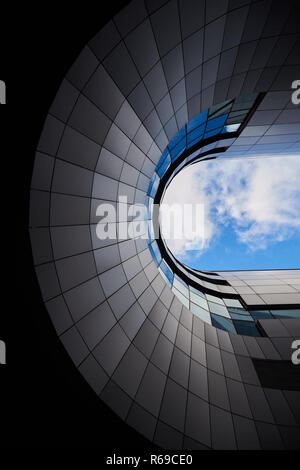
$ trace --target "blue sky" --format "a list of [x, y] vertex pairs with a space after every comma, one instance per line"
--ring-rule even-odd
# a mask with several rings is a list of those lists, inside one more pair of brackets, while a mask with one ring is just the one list
[[[221, 159], [208, 162], [200, 162], [181, 171], [174, 179], [167, 189], [163, 202], [165, 204], [203, 204], [204, 210], [203, 232], [198, 234], [193, 240], [182, 238], [174, 240], [166, 240], [167, 245], [178, 259], [191, 267], [202, 270], [276, 269], [300, 268], [300, 156], [286, 156], [249, 159]], [[162, 220], [162, 228], [164, 228], [164, 220]]]
[[210, 247], [199, 256], [197, 250], [186, 250], [184, 254], [179, 254], [177, 257], [180, 261], [189, 266], [201, 270], [219, 270], [270, 269], [298, 269], [300, 266], [300, 239], [299, 235], [295, 235], [288, 240], [277, 242], [269, 242], [265, 248], [252, 251], [239, 241], [231, 226], [223, 228], [221, 234], [211, 243]]

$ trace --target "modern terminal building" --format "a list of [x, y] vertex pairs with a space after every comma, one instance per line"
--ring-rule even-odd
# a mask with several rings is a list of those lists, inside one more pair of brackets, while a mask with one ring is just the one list
[[[263, 0], [133, 0], [86, 45], [64, 79], [49, 111], [37, 149], [31, 188], [30, 231], [35, 268], [45, 304], [57, 333], [76, 367], [103, 402], [132, 427], [163, 449], [300, 449], [300, 366], [292, 363], [292, 343], [300, 337], [300, 270], [198, 272], [182, 264], [172, 255], [162, 237], [155, 238], [153, 231], [157, 215], [152, 207], [161, 202], [166, 188], [180, 170], [192, 164], [214, 158], [262, 158], [266, 155], [278, 155], [284, 167], [284, 156], [300, 154], [300, 107], [292, 101], [293, 82], [300, 78], [299, 2]], [[111, 221], [118, 233], [114, 239], [100, 240], [96, 233], [101, 219], [97, 214], [97, 207], [105, 202], [116, 206], [119, 197], [127, 196], [129, 202], [147, 205], [146, 236], [125, 239], [118, 236], [125, 220]]]

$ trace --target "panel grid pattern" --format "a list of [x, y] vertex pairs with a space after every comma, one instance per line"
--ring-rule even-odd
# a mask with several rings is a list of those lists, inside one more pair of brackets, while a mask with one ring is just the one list
[[[63, 81], [51, 107], [38, 145], [33, 174], [30, 207], [30, 230], [34, 263], [43, 298], [57, 333], [75, 365], [100, 398], [124, 420], [160, 447], [171, 449], [241, 449], [298, 448], [300, 443], [299, 391], [267, 389], [261, 386], [252, 359], [289, 360], [291, 341], [299, 335], [299, 320], [284, 318], [258, 319], [267, 336], [259, 337], [231, 334], [203, 321], [177, 298], [151, 256], [146, 240], [140, 238], [124, 240], [99, 240], [95, 232], [100, 220], [95, 211], [100, 203], [117, 203], [118, 197], [126, 195], [129, 203], [145, 203], [149, 184], [162, 153], [181, 128], [207, 108], [243, 95], [264, 92], [266, 96], [244, 130], [228, 150], [232, 157], [238, 151], [241, 156], [262, 152], [299, 153], [299, 110], [290, 101], [290, 83], [300, 75], [299, 55], [298, 2], [288, 0], [284, 2], [261, 1], [229, 2], [194, 0], [147, 1], [137, 0], [132, 2], [106, 25], [83, 50]], [[271, 277], [292, 288], [293, 292], [265, 292], [269, 283], [258, 284], [259, 276], [248, 276], [244, 273], [217, 273], [228, 282], [215, 288], [218, 293], [222, 287], [230, 287], [249, 305], [257, 305], [255, 295], [268, 313], [275, 296], [299, 296], [297, 272], [273, 273]], [[122, 230], [122, 221], [114, 225], [117, 234]], [[287, 303], [276, 297], [276, 303]]]

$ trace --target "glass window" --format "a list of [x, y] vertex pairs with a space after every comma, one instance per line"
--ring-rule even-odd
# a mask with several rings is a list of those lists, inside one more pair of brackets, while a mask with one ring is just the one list
[[253, 103], [248, 101], [247, 102], [241, 103], [242, 102], [237, 102], [233, 105], [232, 110], [235, 111], [239, 111], [243, 110], [247, 111], [251, 108]]
[[243, 308], [242, 304], [236, 299], [224, 298], [223, 300], [226, 306], [230, 307]]
[[143, 220], [148, 220], [152, 219], [153, 208], [153, 204], [154, 202], [152, 198], [148, 197], [147, 196], [146, 203], [146, 207], [147, 209], [144, 214], [145, 214], [145, 219]]
[[160, 266], [159, 269], [159, 271], [161, 275], [164, 280], [168, 285], [170, 288], [172, 285], [172, 284], [165, 274], [162, 270]]
[[[191, 292], [193, 292], [198, 295], [204, 298], [205, 298], [205, 294], [201, 291], [197, 289], [192, 286], [189, 286]], [[198, 278], [195, 278], [193, 275], [194, 279], [196, 279]]]
[[209, 307], [211, 312], [222, 316], [230, 318], [230, 316], [227, 309], [224, 305], [217, 304], [209, 302], [208, 301]]
[[151, 253], [154, 260], [157, 266], [159, 266], [161, 262], [162, 258], [161, 257], [160, 251], [159, 249], [156, 241], [154, 241], [149, 247], [149, 249], [152, 248], [152, 252]]
[[155, 254], [151, 245], [152, 244], [148, 244], [148, 247], [151, 255], [153, 259], [156, 263], [158, 266], [159, 264], [159, 262], [158, 264], [155, 256]]
[[243, 308], [228, 307], [229, 312], [231, 313], [238, 314], [246, 316], [249, 316], [249, 312], [247, 311]]
[[199, 318], [208, 323], [211, 324], [211, 319], [210, 315], [208, 311], [195, 304], [191, 303], [191, 309], [192, 313], [198, 316]]
[[246, 315], [235, 313], [234, 313], [230, 311], [230, 315], [232, 319], [236, 320], [247, 321], [254, 321], [252, 317], [250, 315]]
[[218, 316], [219, 315], [212, 314], [211, 317], [212, 321], [212, 325], [223, 330], [233, 333], [236, 333], [236, 331], [232, 321], [226, 318]]
[[300, 310], [296, 309], [290, 309], [288, 310], [271, 310], [272, 315], [277, 318], [300, 318]]
[[222, 133], [228, 133], [237, 131], [241, 124], [239, 123], [236, 124], [226, 125], [222, 131]]
[[164, 159], [161, 159], [158, 164], [156, 168], [156, 171], [158, 175], [159, 175], [161, 179], [165, 173], [171, 162], [171, 159], [169, 154], [167, 154]]
[[209, 116], [218, 117], [216, 116], [221, 115], [229, 112], [231, 108], [233, 101], [234, 100], [228, 100], [224, 102], [216, 105], [211, 106], [209, 110]]
[[229, 118], [233, 118], [239, 116], [245, 116], [248, 112], [248, 110], [244, 111], [240, 110], [241, 111], [234, 111], [230, 113]]
[[272, 316], [269, 311], [250, 311], [251, 316], [256, 320], [267, 319], [272, 318]]
[[218, 117], [210, 120], [207, 123], [206, 128], [206, 132], [210, 131], [217, 128], [223, 127], [223, 126], [225, 123], [228, 116], [228, 114], [224, 114], [224, 115]]
[[186, 308], [189, 308], [189, 300], [179, 291], [173, 286], [172, 289], [173, 292], [183, 304], [184, 306], [185, 304]]
[[184, 126], [175, 136], [169, 143], [168, 146], [170, 150], [176, 147], [178, 144], [179, 143], [183, 141], [185, 142], [186, 136], [186, 127]]
[[154, 198], [156, 194], [156, 192], [158, 188], [160, 180], [159, 176], [155, 173], [154, 174], [151, 181], [149, 187], [148, 192], [147, 194]]
[[227, 121], [227, 125], [231, 125], [239, 123], [241, 123], [247, 115], [248, 113], [249, 112], [232, 117], [230, 116]]
[[224, 303], [222, 299], [218, 297], [210, 295], [211, 294], [206, 294], [206, 297], [208, 301], [216, 303], [223, 305], [224, 305]]
[[152, 219], [151, 219], [147, 221], [148, 229], [148, 242], [151, 244], [155, 239], [154, 229]]
[[188, 134], [192, 131], [197, 128], [201, 125], [206, 122], [208, 114], [208, 111], [206, 110], [198, 115], [188, 122], [187, 127], [187, 132]]
[[161, 269], [164, 273], [168, 280], [172, 283], [173, 283], [173, 279], [174, 277], [172, 272], [168, 266], [165, 262], [164, 259], [161, 263], [160, 267]]
[[158, 175], [153, 174], [153, 175], [150, 181], [147, 193], [148, 197], [149, 196], [151, 192], [155, 178]]
[[172, 161], [175, 161], [182, 153], [185, 150], [186, 146], [186, 139], [183, 139], [179, 144], [170, 151]]
[[208, 310], [208, 305], [206, 300], [202, 297], [194, 293], [195, 292], [190, 291], [190, 295], [191, 301], [205, 309]]
[[221, 127], [216, 129], [215, 129], [205, 133], [204, 138], [208, 138], [218, 134], [222, 131], [223, 128]]
[[175, 275], [173, 283], [174, 287], [180, 291], [181, 292], [188, 298], [189, 298], [189, 291], [187, 285], [181, 280], [176, 276]]
[[188, 147], [202, 139], [204, 132], [205, 128], [205, 124], [202, 125], [195, 130], [194, 131], [189, 133], [187, 137], [187, 141]]
[[248, 322], [236, 320], [234, 320], [234, 324], [237, 332], [239, 334], [250, 336], [261, 336], [254, 322]]

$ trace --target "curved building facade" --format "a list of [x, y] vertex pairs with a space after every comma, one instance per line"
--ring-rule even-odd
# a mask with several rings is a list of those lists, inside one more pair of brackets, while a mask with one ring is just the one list
[[[49, 111], [37, 149], [31, 188], [30, 231], [35, 268], [45, 304], [57, 333], [75, 365], [99, 397], [126, 422], [160, 447], [168, 449], [271, 449], [300, 448], [300, 398], [299, 369], [291, 363], [292, 342], [300, 336], [300, 270], [222, 272], [195, 271], [179, 263], [168, 250], [162, 239], [150, 236], [155, 215], [151, 208], [160, 202], [166, 187], [175, 174], [187, 165], [210, 158], [250, 157], [279, 154], [283, 165], [286, 154], [300, 154], [300, 110], [291, 100], [292, 84], [300, 75], [299, 1], [202, 0], [133, 0], [88, 43], [64, 79]], [[147, 205], [148, 236], [120, 237], [125, 218], [103, 221], [97, 210], [100, 204], [112, 204], [120, 214], [119, 199], [126, 196], [129, 204]], [[117, 233], [114, 239], [100, 239], [96, 232], [101, 224]]]

